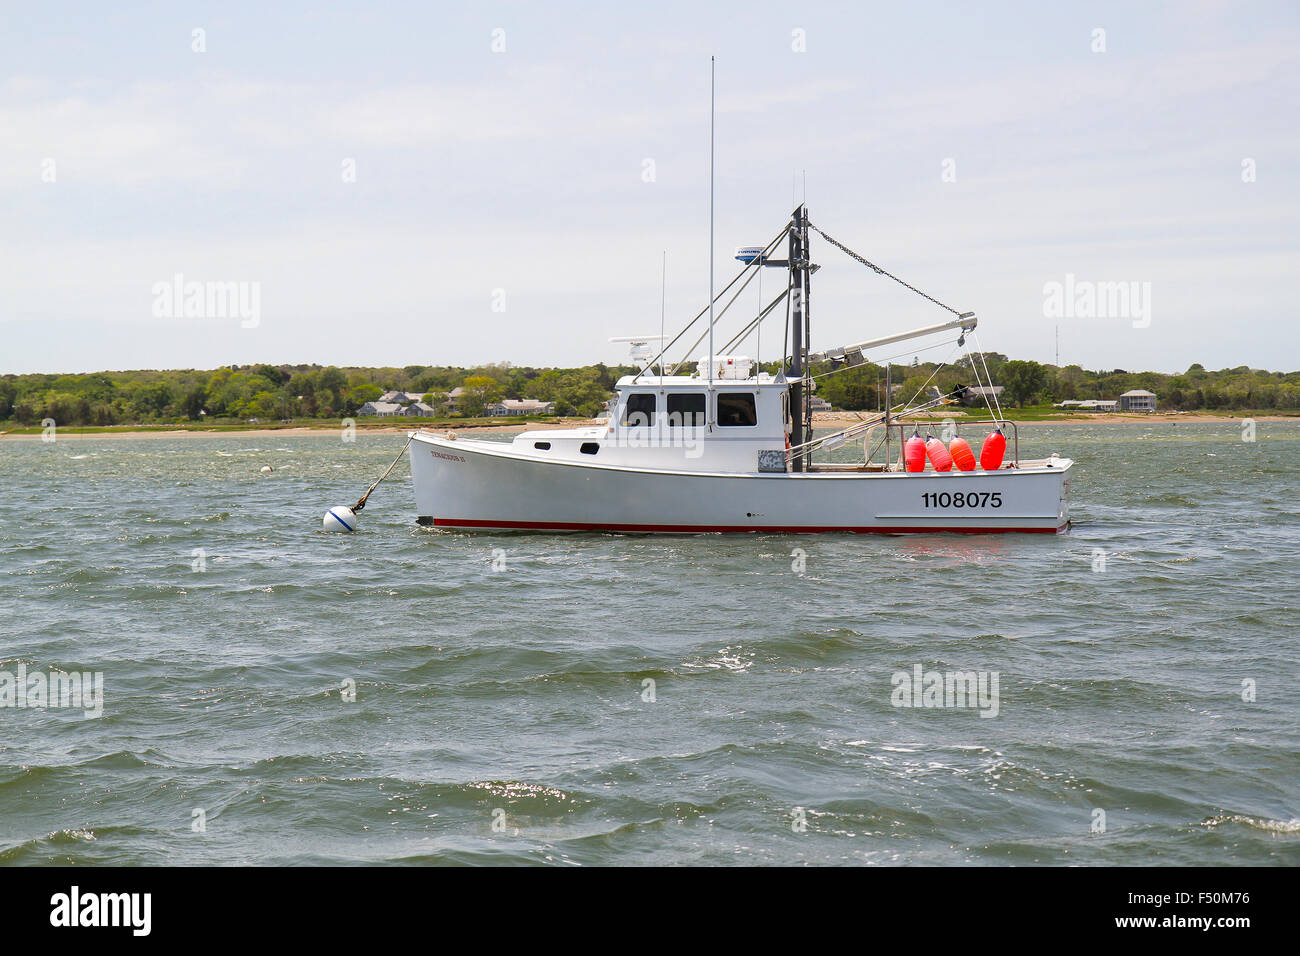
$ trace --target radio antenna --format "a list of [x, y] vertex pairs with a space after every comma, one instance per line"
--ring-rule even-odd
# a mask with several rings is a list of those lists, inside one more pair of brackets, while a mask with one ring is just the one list
[[[715, 109], [716, 97], [716, 58], [711, 55], [710, 149], [709, 220], [709, 301], [708, 382], [708, 391], [713, 392], [714, 368], [714, 190]], [[710, 401], [710, 424], [713, 420], [712, 410]]]

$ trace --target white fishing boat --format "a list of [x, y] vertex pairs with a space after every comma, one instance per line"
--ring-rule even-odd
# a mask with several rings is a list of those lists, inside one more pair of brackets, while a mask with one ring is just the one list
[[[961, 350], [978, 324], [973, 313], [960, 313], [912, 288], [956, 316], [946, 322], [815, 353], [809, 352], [808, 311], [810, 278], [820, 267], [809, 260], [809, 237], [814, 231], [882, 276], [901, 281], [835, 241], [810, 222], [802, 204], [768, 245], [739, 249], [742, 270], [701, 312], [634, 374], [621, 378], [608, 420], [595, 427], [521, 432], [509, 443], [421, 431], [410, 433], [411, 464], [419, 524], [450, 529], [649, 533], [774, 532], [936, 533], [1057, 532], [1068, 527], [1069, 458], [1020, 459], [1016, 424], [1002, 417], [995, 403], [989, 421], [966, 429], [987, 433], [978, 459], [962, 435], [936, 436], [944, 406], [957, 403], [965, 388], [885, 409], [843, 429], [813, 436], [809, 406], [817, 377], [860, 365], [887, 345], [950, 333]], [[714, 354], [713, 331], [746, 285], [762, 268], [780, 268], [788, 277], [783, 290]], [[784, 303], [789, 336], [776, 375], [729, 349], [750, 337]], [[686, 354], [709, 338], [709, 349], [689, 373], [666, 358], [708, 312], [708, 325]], [[982, 353], [966, 351], [964, 369], [985, 385]], [[829, 453], [862, 440], [860, 460], [821, 460]], [[713, 308], [738, 282], [741, 287], [718, 314]], [[650, 336], [625, 339], [644, 355]], [[789, 244], [785, 259], [773, 257], [783, 239]], [[992, 397], [994, 390], [983, 386], [974, 393]]]
[[[975, 378], [976, 394], [991, 397], [991, 428], [977, 457], [959, 433], [937, 437], [932, 413], [971, 393], [965, 387], [892, 406], [894, 392], [886, 380], [884, 410], [840, 430], [814, 436], [811, 405], [817, 378], [862, 365], [890, 344], [951, 333], [960, 351], [977, 326], [976, 315], [951, 308], [837, 242], [810, 221], [802, 203], [767, 245], [738, 248], [739, 274], [715, 294], [713, 254], [712, 122], [710, 134], [709, 304], [665, 345], [662, 336], [627, 337], [640, 370], [619, 380], [608, 420], [597, 427], [524, 431], [508, 443], [420, 431], [410, 433], [411, 468], [419, 524], [443, 529], [645, 533], [784, 532], [930, 533], [1057, 532], [1068, 527], [1069, 458], [1021, 460], [1016, 425], [1002, 418], [981, 352], [966, 352], [964, 369]], [[899, 283], [956, 317], [938, 324], [813, 353], [809, 328], [810, 282], [820, 266], [810, 261], [812, 232], [882, 277]], [[784, 288], [717, 351], [714, 332], [742, 292], [766, 268], [785, 272]], [[763, 322], [784, 304], [781, 359], [774, 375], [732, 349], [759, 335]], [[707, 326], [674, 364], [667, 357], [707, 315]], [[861, 438], [862, 460], [846, 461], [838, 450]], [[707, 349], [690, 374], [680, 374], [706, 338]], [[715, 307], [739, 283], [739, 287], [719, 312]], [[661, 341], [657, 355], [648, 343]]]

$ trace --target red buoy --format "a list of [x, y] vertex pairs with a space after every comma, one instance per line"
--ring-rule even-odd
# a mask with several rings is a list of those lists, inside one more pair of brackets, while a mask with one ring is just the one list
[[980, 464], [984, 471], [995, 471], [1001, 468], [1005, 456], [1006, 440], [1000, 429], [996, 429], [993, 433], [989, 434], [983, 443], [980, 455]]
[[953, 463], [958, 470], [965, 472], [972, 471], [976, 465], [976, 461], [973, 451], [968, 442], [959, 436], [953, 438], [949, 445], [949, 450]]
[[926, 453], [937, 472], [947, 472], [951, 470], [953, 465], [953, 460], [943, 442], [932, 436], [926, 439], [924, 446]]
[[917, 433], [912, 436], [904, 444], [904, 459], [907, 472], [924, 472], [926, 455], [925, 448], [925, 443]]

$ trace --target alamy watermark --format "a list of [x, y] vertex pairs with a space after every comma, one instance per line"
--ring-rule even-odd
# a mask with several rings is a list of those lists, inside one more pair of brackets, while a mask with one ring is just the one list
[[1000, 707], [999, 685], [1000, 673], [996, 671], [925, 671], [921, 664], [915, 664], [911, 671], [896, 671], [891, 678], [891, 704], [897, 708], [917, 708], [978, 709], [980, 718], [992, 718], [998, 715]]
[[86, 718], [97, 718], [103, 715], [104, 697], [104, 676], [102, 672], [66, 672], [52, 669], [49, 674], [39, 671], [29, 673], [25, 663], [19, 663], [15, 671], [0, 668], [0, 708], [31, 709], [82, 709]]
[[642, 411], [630, 412], [621, 424], [611, 424], [601, 443], [604, 447], [633, 449], [646, 448], [680, 448], [684, 450], [686, 460], [700, 459], [704, 452], [703, 440], [700, 436], [705, 427], [704, 415], [669, 412], [658, 417], [658, 426], [654, 417]]
[[242, 328], [255, 328], [260, 325], [261, 311], [261, 283], [256, 281], [186, 281], [183, 274], [177, 272], [171, 281], [159, 281], [150, 288], [153, 296], [152, 315], [157, 318], [212, 319], [239, 319]]
[[1044, 304], [1043, 313], [1046, 318], [1057, 319], [1065, 318], [1104, 319], [1110, 318], [1131, 319], [1134, 328], [1148, 328], [1151, 323], [1151, 282], [1077, 280], [1073, 273], [1067, 273], [1063, 282], [1049, 281], [1043, 285]]
[[99, 927], [129, 928], [135, 937], [150, 936], [152, 894], [147, 892], [116, 893], [104, 892], [82, 892], [78, 885], [72, 885], [68, 893], [57, 893], [50, 897], [51, 910], [49, 918], [50, 926], [58, 928]]

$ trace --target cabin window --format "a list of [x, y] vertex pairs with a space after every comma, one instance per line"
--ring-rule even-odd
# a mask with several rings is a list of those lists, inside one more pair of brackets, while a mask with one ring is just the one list
[[706, 423], [706, 401], [704, 393], [669, 393], [666, 399], [667, 425], [671, 427], [703, 427]]
[[590, 455], [596, 455], [600, 448], [599, 443], [593, 442], [587, 442], [580, 445], [580, 453]]
[[534, 448], [540, 450], [549, 450], [551, 447], [551, 443], [547, 441], [539, 441], [534, 443]]
[[628, 395], [624, 408], [622, 424], [632, 426], [649, 426], [655, 424], [656, 406], [656, 396], [652, 393], [633, 393]]
[[720, 392], [717, 397], [717, 424], [721, 427], [751, 427], [757, 424], [755, 396], [751, 393], [736, 393]]

